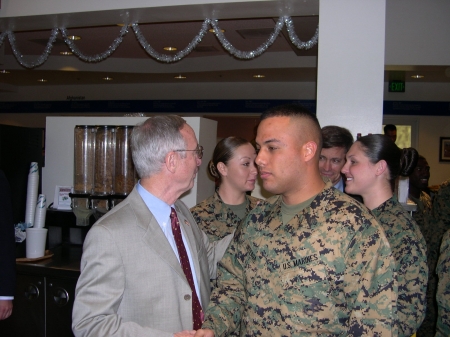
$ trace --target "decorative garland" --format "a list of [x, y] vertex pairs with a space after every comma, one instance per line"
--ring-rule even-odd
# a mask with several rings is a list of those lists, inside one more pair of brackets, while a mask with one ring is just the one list
[[[311, 48], [316, 45], [318, 41], [319, 30], [318, 26], [313, 37], [308, 42], [302, 42], [295, 33], [292, 19], [288, 16], [284, 16], [279, 18], [272, 33], [267, 41], [262, 44], [256, 49], [252, 51], [242, 51], [238, 50], [228, 41], [218, 25], [218, 20], [212, 19], [205, 19], [199, 32], [189, 44], [186, 48], [174, 55], [161, 54], [154, 50], [147, 41], [140, 29], [138, 23], [132, 23], [131, 26], [137, 39], [146, 52], [155, 59], [162, 62], [170, 63], [179, 61], [188, 55], [201, 41], [207, 32], [210, 25], [213, 29], [215, 35], [223, 47], [231, 54], [239, 59], [252, 59], [264, 53], [274, 42], [285, 24], [291, 41], [297, 48], [306, 50]], [[123, 37], [128, 33], [128, 24], [125, 24], [121, 29], [118, 37], [113, 42], [106, 51], [92, 56], [84, 55], [78, 48], [73, 41], [68, 38], [68, 34], [66, 28], [62, 27], [53, 29], [51, 35], [43, 53], [33, 62], [28, 62], [24, 60], [24, 56], [21, 54], [16, 45], [15, 34], [11, 31], [6, 31], [0, 34], [0, 46], [2, 45], [6, 36], [8, 37], [13, 53], [19, 63], [26, 68], [34, 68], [40, 66], [47, 60], [60, 29], [64, 41], [75, 55], [82, 60], [88, 62], [98, 62], [102, 61], [111, 55], [123, 41]]]

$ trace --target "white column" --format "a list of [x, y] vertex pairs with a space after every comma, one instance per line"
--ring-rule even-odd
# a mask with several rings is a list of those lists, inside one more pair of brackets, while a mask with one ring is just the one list
[[364, 135], [370, 133], [380, 133], [382, 128], [385, 44], [385, 30], [386, 0], [321, 0], [319, 15], [319, 45], [317, 91], [317, 115], [321, 126], [332, 125], [338, 125], [348, 128], [355, 137], [358, 132]]

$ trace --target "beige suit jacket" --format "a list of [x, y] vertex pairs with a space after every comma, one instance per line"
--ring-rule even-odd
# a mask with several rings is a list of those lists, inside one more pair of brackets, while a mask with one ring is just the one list
[[[77, 284], [72, 326], [75, 336], [103, 337], [108, 336], [132, 337], [147, 336], [170, 337], [176, 332], [192, 329], [192, 306], [191, 289], [176, 257], [163, 232], [135, 188], [126, 199], [100, 219], [89, 231], [84, 244], [81, 265], [81, 274]], [[177, 201], [175, 205], [181, 228], [189, 246], [195, 266], [197, 279], [200, 289], [200, 300], [205, 310], [209, 301], [210, 291], [209, 279], [215, 278], [217, 261], [221, 259], [231, 239], [231, 235], [215, 245], [211, 245], [207, 237], [199, 228], [192, 217], [190, 211], [183, 202]]]

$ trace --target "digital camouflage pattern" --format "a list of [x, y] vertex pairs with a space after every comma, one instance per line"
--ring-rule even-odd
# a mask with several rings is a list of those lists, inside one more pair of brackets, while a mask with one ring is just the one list
[[438, 316], [437, 320], [436, 337], [446, 337], [450, 336], [450, 231], [447, 231], [443, 237], [440, 256], [437, 265], [437, 272], [439, 279], [437, 290]]
[[426, 192], [422, 191], [421, 191], [419, 199], [409, 196], [410, 199], [417, 205], [417, 209], [413, 214], [413, 218], [416, 222], [420, 229], [424, 237], [425, 237], [425, 233], [427, 232], [427, 228], [425, 226], [425, 217], [430, 216], [432, 209], [432, 202], [431, 198]]
[[450, 179], [441, 184], [439, 189], [435, 197], [433, 207], [433, 216], [437, 219], [443, 220], [446, 226], [450, 227]]
[[426, 257], [426, 245], [425, 240], [419, 228], [407, 211], [401, 205], [394, 196], [376, 208], [372, 212], [382, 226], [389, 241], [395, 262], [396, 279], [398, 287], [397, 316], [398, 336], [410, 337], [418, 330], [425, 316], [426, 302], [426, 295], [428, 276], [428, 267]]
[[[207, 235], [210, 242], [217, 241], [232, 233], [245, 219], [240, 219], [222, 200], [216, 190], [213, 196], [206, 199], [190, 209], [193, 216], [198, 225]], [[246, 195], [247, 206], [246, 209], [246, 215], [263, 199], [261, 199]], [[213, 289], [217, 286], [216, 279], [210, 279], [211, 289]], [[228, 336], [239, 336], [239, 325], [234, 332], [228, 334]]]
[[443, 235], [450, 227], [450, 180], [445, 181], [447, 182], [442, 183], [433, 200], [432, 211], [430, 215], [424, 217], [425, 223], [424, 236], [427, 243], [427, 257], [429, 269], [429, 274], [427, 296], [427, 310], [425, 318], [417, 334], [417, 337], [434, 337], [436, 332], [437, 312], [437, 304], [436, 295], [438, 282], [438, 278], [436, 272], [436, 268]]
[[225, 336], [241, 322], [241, 336], [363, 336], [390, 336], [396, 334], [393, 318], [396, 308], [396, 284], [394, 278], [394, 262], [388, 241], [381, 226], [364, 206], [336, 189], [328, 182], [324, 190], [317, 195], [309, 206], [284, 225], [282, 221], [281, 207], [282, 199], [279, 195], [262, 202], [249, 214], [243, 226], [239, 227], [223, 259], [219, 264], [218, 287], [213, 291], [203, 327], [215, 331], [215, 336]]
[[[206, 199], [190, 209], [193, 216], [199, 226], [207, 235], [211, 243], [212, 242], [217, 241], [230, 234], [236, 229], [243, 219], [241, 219], [230, 209], [227, 206], [221, 199], [216, 190], [213, 196]], [[261, 199], [246, 195], [247, 204], [246, 213], [247, 215], [261, 200]]]

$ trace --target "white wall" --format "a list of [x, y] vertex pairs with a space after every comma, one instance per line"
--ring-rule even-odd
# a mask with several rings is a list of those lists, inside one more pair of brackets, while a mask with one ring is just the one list
[[450, 65], [450, 22], [449, 18], [450, 8], [450, 1], [446, 0], [387, 0], [386, 5], [386, 29], [385, 64], [390, 65]]
[[317, 116], [321, 125], [338, 125], [347, 127], [355, 138], [358, 133], [380, 133], [383, 114], [383, 91], [384, 69], [385, 26], [386, 4], [385, 0], [371, 1], [349, 0], [320, 0], [319, 24], [320, 30], [319, 35], [317, 89]]
[[445, 117], [431, 116], [429, 117], [419, 116], [419, 143], [418, 150], [420, 154], [427, 158], [427, 160], [431, 168], [431, 172], [430, 185], [439, 184], [450, 178], [450, 162], [439, 162], [439, 137], [450, 137], [450, 117]]
[[[47, 117], [46, 132], [46, 150], [45, 167], [42, 168], [42, 191], [46, 196], [48, 203], [52, 202], [54, 198], [55, 186], [73, 186], [74, 146], [74, 129], [76, 125], [133, 125], [146, 119], [145, 117]], [[185, 202], [188, 207], [191, 207], [214, 193], [214, 183], [211, 181], [206, 172], [207, 162], [203, 161], [201, 165], [193, 188], [182, 196], [181, 200]], [[218, 122], [197, 117], [188, 117], [184, 119], [193, 128], [200, 142], [205, 144], [205, 158], [211, 158], [216, 139], [217, 123]]]

